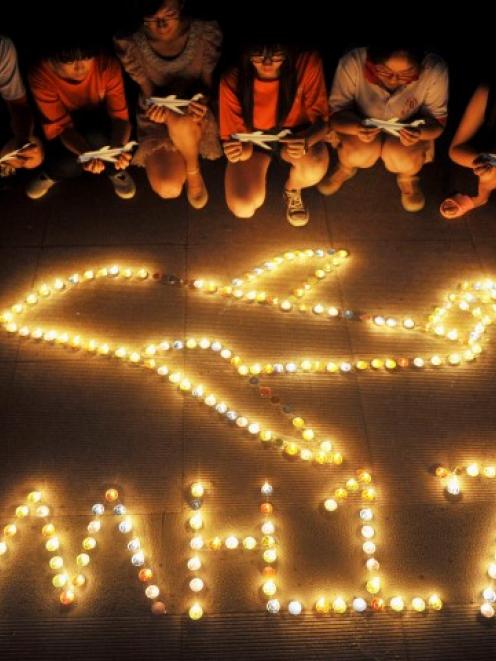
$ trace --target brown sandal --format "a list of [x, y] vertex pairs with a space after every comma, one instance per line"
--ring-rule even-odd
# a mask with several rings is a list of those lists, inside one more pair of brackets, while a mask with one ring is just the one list
[[466, 194], [457, 193], [452, 196], [445, 199], [440, 206], [440, 212], [443, 217], [448, 220], [459, 218], [475, 208], [474, 200]]

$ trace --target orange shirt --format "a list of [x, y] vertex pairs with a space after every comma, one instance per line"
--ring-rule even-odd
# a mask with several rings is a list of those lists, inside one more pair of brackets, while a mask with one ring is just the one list
[[[282, 125], [287, 128], [313, 123], [320, 118], [327, 120], [328, 116], [328, 102], [321, 58], [315, 52], [307, 52], [299, 55], [296, 61], [297, 87], [293, 104]], [[220, 110], [220, 134], [222, 140], [227, 140], [232, 133], [248, 131], [243, 118], [241, 104], [238, 98], [236, 88], [238, 75], [237, 70], [232, 70], [221, 79], [219, 100]], [[276, 126], [279, 80], [265, 81], [255, 78], [253, 82], [254, 103], [253, 120], [254, 130], [271, 130]]]
[[54, 139], [66, 129], [73, 126], [71, 112], [81, 109], [95, 107], [105, 102], [108, 114], [111, 118], [116, 119], [128, 120], [129, 116], [125, 95], [121, 68], [117, 59], [98, 56], [93, 60], [89, 74], [82, 82], [70, 82], [59, 77], [47, 61], [42, 62], [30, 72], [29, 77], [30, 86], [35, 100], [42, 116], [42, 124], [45, 135], [48, 140]]

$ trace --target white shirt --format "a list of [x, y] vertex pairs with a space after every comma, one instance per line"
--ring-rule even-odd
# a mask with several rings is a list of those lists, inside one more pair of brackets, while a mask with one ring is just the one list
[[368, 81], [365, 72], [365, 64], [367, 56], [367, 48], [357, 48], [349, 52], [340, 59], [334, 78], [329, 101], [331, 114], [344, 109], [356, 110], [364, 116], [385, 120], [396, 118], [406, 119], [414, 115], [427, 115], [440, 120], [447, 116], [448, 86], [448, 71], [445, 62], [436, 54], [427, 54], [423, 61], [418, 79], [391, 92], [378, 85]]
[[0, 35], [0, 96], [6, 101], [14, 101], [26, 95], [25, 88], [20, 75], [17, 58], [16, 50], [13, 43], [9, 38]]

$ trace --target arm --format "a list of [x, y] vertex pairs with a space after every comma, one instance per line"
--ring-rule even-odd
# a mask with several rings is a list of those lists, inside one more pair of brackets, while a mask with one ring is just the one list
[[362, 126], [363, 117], [355, 110], [358, 84], [360, 74], [360, 62], [357, 58], [356, 52], [352, 51], [341, 59], [336, 70], [329, 99], [329, 105], [331, 114], [329, 128], [342, 134], [356, 136], [364, 142], [372, 142], [381, 130], [371, 127]]
[[488, 100], [489, 90], [486, 86], [482, 85], [476, 89], [467, 106], [460, 123], [452, 140], [449, 151], [450, 158], [456, 163], [462, 166], [471, 168], [474, 167], [474, 161], [480, 155], [478, 151], [471, 146], [470, 142], [483, 125], [486, 108]]
[[131, 133], [131, 126], [130, 122], [126, 120], [116, 119], [112, 119], [111, 126], [111, 146], [116, 147], [124, 146], [129, 140]]
[[85, 137], [74, 128], [71, 126], [65, 129], [59, 136], [62, 143], [67, 149], [78, 156], [92, 149]]
[[[111, 120], [111, 134], [110, 139], [112, 147], [119, 147], [125, 145], [129, 140], [131, 130], [121, 68], [119, 62], [114, 59], [106, 71], [106, 79], [105, 98], [107, 111]], [[119, 155], [115, 163], [116, 169], [122, 169], [127, 168], [132, 158], [131, 154], [126, 152]]]
[[328, 130], [328, 124], [324, 118], [318, 118], [309, 128], [304, 131], [298, 133], [293, 136], [301, 139], [302, 137], [305, 141], [305, 146], [307, 150], [316, 144], [321, 141], [326, 137]]
[[225, 155], [230, 162], [235, 162], [248, 160], [251, 156], [253, 152], [253, 145], [250, 143], [245, 143], [229, 138], [233, 133], [244, 132], [248, 131], [243, 118], [241, 105], [236, 93], [236, 72], [230, 72], [221, 79], [219, 95], [220, 135]]
[[303, 79], [303, 102], [305, 111], [307, 116], [310, 121], [310, 126], [304, 131], [298, 134], [298, 138], [304, 138], [305, 142], [305, 151], [325, 138], [328, 128], [328, 121], [329, 111], [326, 86], [322, 62], [319, 56], [315, 53], [310, 53], [306, 64]]
[[[78, 156], [93, 149], [84, 136], [72, 127], [67, 127], [59, 137], [63, 145], [70, 151]], [[129, 122], [123, 120], [113, 119], [111, 127], [111, 146], [122, 146], [128, 142], [131, 130]], [[105, 164], [97, 159], [85, 163], [82, 167], [84, 169], [97, 174], [105, 169]], [[116, 169], [123, 169], [127, 167], [132, 157], [130, 153], [123, 153], [118, 158], [115, 164]]]
[[424, 119], [425, 124], [420, 127], [420, 140], [434, 140], [441, 136], [444, 131], [446, 122], [445, 120], [440, 118], [429, 117]]
[[447, 117], [448, 93], [449, 80], [448, 79], [448, 70], [446, 64], [436, 56], [436, 60], [430, 71], [430, 75], [431, 81], [421, 108], [421, 113], [425, 123], [423, 126], [419, 127], [418, 134], [420, 140], [435, 140], [442, 134], [445, 128]]
[[332, 114], [329, 125], [331, 129], [333, 129], [345, 135], [357, 135], [362, 125], [362, 118], [357, 113], [352, 110], [347, 109], [343, 109]]

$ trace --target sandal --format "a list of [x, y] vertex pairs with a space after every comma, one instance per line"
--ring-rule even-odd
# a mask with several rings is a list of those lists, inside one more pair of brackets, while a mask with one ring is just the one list
[[[473, 200], [470, 196], [461, 193], [457, 193], [452, 196], [445, 199], [440, 206], [440, 212], [443, 217], [448, 220], [459, 218], [475, 208], [475, 204]], [[451, 205], [451, 210], [449, 210], [446, 205]]]

